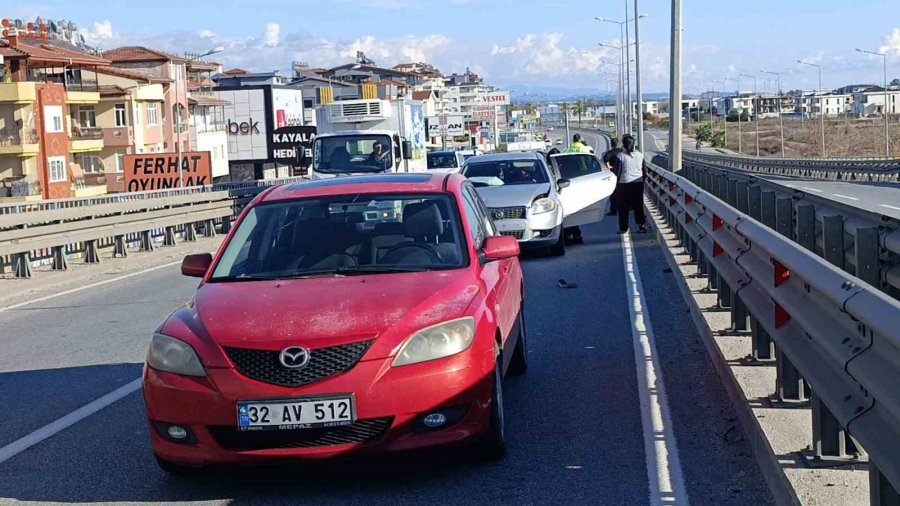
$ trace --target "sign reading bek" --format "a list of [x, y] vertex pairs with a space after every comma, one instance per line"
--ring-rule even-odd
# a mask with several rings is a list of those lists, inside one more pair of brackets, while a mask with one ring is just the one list
[[[210, 152], [182, 152], [180, 161], [177, 153], [153, 153], [124, 155], [125, 180], [127, 192], [145, 191], [194, 186], [212, 185]], [[181, 181], [179, 181], [179, 164], [181, 168]]]
[[313, 126], [286, 126], [288, 127], [278, 128], [273, 132], [271, 141], [272, 149], [272, 157], [275, 162], [285, 164], [299, 166], [307, 166], [311, 161], [312, 155], [311, 151], [313, 142], [315, 138], [317, 129]]

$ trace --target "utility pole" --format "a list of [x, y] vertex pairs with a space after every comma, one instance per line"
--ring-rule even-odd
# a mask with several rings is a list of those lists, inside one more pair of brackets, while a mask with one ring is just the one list
[[639, 0], [634, 0], [634, 12], [635, 33], [636, 79], [637, 107], [638, 133], [637, 145], [639, 150], [643, 152], [644, 148], [643, 142], [644, 138], [643, 103], [642, 90], [640, 50], [640, 18], [642, 17], [639, 13]]
[[740, 81], [739, 77], [737, 78], [725, 78], [728, 80], [735, 81], [737, 84], [737, 93], [736, 97], [740, 102], [741, 105], [737, 115], [738, 119], [738, 125], [739, 129], [738, 136], [738, 143], [739, 153], [743, 155], [742, 146], [742, 118], [744, 110], [743, 104], [743, 99], [741, 96], [740, 85]]
[[754, 84], [753, 89], [752, 107], [755, 118], [756, 142], [756, 156], [759, 157], [760, 155], [760, 150], [759, 123], [758, 97], [757, 92], [757, 80], [756, 76], [749, 75], [745, 74], [741, 74], [741, 76], [746, 77], [753, 79]]
[[856, 51], [872, 55], [881, 56], [883, 60], [884, 84], [884, 105], [883, 110], [885, 134], [885, 156], [889, 159], [891, 151], [890, 148], [889, 117], [890, 113], [889, 108], [889, 100], [887, 74], [887, 57], [886, 53], [873, 52], [857, 48]]
[[671, 71], [670, 82], [670, 102], [669, 149], [670, 171], [674, 173], [680, 172], [682, 167], [682, 120], [681, 109], [682, 87], [682, 50], [683, 40], [682, 21], [683, 17], [682, 6], [682, 0], [672, 0], [671, 45], [671, 58], [670, 67]]
[[781, 141], [781, 157], [785, 159], [785, 146], [784, 127], [782, 109], [782, 94], [780, 80], [780, 75], [779, 73], [763, 70], [760, 72], [768, 74], [775, 75], [777, 84], [778, 92], [778, 112], [780, 125]]
[[[818, 77], [819, 87], [816, 93], [819, 111], [821, 131], [822, 153], [823, 158], [827, 157], [824, 118], [824, 112], [822, 92], [823, 91], [822, 84], [822, 80], [821, 65], [808, 62], [802, 60], [798, 60], [798, 63], [809, 66], [816, 67], [818, 71]], [[858, 48], [856, 51], [867, 52], [859, 49]], [[871, 53], [875, 55], [879, 53]]]

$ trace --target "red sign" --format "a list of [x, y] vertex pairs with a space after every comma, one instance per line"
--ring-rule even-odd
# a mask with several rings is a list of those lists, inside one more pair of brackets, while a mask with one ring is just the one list
[[126, 191], [130, 192], [145, 191], [194, 186], [203, 186], [212, 184], [211, 171], [211, 161], [209, 152], [183, 152], [179, 163], [178, 153], [153, 153], [125, 155], [124, 160]]

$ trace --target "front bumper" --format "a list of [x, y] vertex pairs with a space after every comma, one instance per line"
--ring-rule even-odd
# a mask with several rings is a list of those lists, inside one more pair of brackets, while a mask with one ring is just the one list
[[[391, 368], [392, 358], [360, 362], [350, 370], [325, 380], [298, 388], [285, 388], [248, 379], [233, 369], [207, 369], [207, 378], [190, 378], [145, 368], [144, 393], [153, 450], [160, 458], [177, 463], [195, 465], [279, 462], [404, 451], [456, 443], [477, 438], [485, 432], [489, 424], [493, 373], [493, 349], [477, 357], [474, 348], [454, 357], [398, 368]], [[302, 398], [350, 393], [355, 395], [357, 418], [356, 425], [334, 432], [321, 431], [321, 437], [307, 437], [303, 431], [247, 432], [237, 431], [237, 401], [295, 397]], [[460, 420], [439, 430], [424, 430], [418, 422], [424, 414], [447, 409], [459, 412]], [[158, 423], [175, 424], [189, 428], [197, 441], [192, 444], [175, 443], [163, 436], [157, 428]]]
[[529, 210], [529, 215], [524, 219], [511, 219], [495, 220], [494, 223], [501, 235], [506, 235], [516, 237], [523, 248], [547, 246], [556, 243], [561, 232], [559, 211], [552, 212], [535, 215], [531, 215]]

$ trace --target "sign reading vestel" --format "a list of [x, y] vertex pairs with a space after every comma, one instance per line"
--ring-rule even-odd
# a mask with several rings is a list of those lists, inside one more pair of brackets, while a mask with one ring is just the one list
[[128, 192], [157, 190], [181, 187], [212, 185], [210, 152], [182, 152], [181, 157], [181, 178], [183, 186], [179, 180], [179, 159], [177, 153], [153, 153], [124, 155], [125, 182]]
[[316, 135], [316, 127], [312, 126], [287, 126], [289, 127], [278, 128], [273, 132], [271, 141], [272, 151], [272, 159], [276, 162], [284, 164], [299, 166], [306, 166], [311, 163], [312, 153], [312, 145]]

